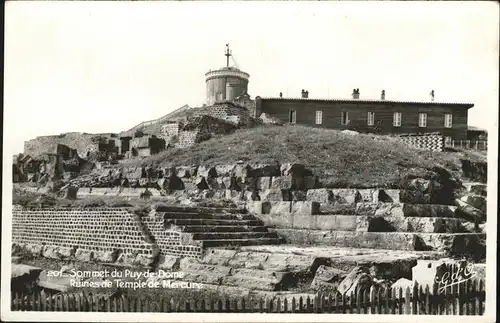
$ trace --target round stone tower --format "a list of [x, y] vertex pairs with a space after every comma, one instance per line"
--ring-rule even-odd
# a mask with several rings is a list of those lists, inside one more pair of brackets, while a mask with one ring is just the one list
[[210, 71], [205, 74], [207, 95], [206, 96], [207, 105], [213, 105], [214, 103], [229, 100], [233, 100], [237, 97], [247, 92], [248, 88], [248, 84], [249, 74], [242, 71], [235, 67], [229, 66], [229, 58], [231, 55], [231, 51], [229, 50], [229, 46], [227, 43], [225, 56], [227, 57], [227, 62], [226, 67]]

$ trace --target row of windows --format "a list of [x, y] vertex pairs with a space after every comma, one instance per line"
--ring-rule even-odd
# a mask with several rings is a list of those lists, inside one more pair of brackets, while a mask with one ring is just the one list
[[[402, 121], [402, 112], [394, 112], [393, 117], [393, 127], [401, 127]], [[418, 121], [419, 127], [423, 128], [427, 127], [427, 113], [419, 113], [419, 117]], [[452, 114], [444, 114], [444, 128], [452, 128]], [[372, 127], [375, 123], [375, 112], [368, 112], [367, 117], [367, 125]], [[348, 111], [341, 111], [341, 125], [348, 125], [349, 121]], [[322, 111], [318, 110], [316, 113], [315, 124], [319, 125], [323, 124], [323, 116]], [[291, 109], [289, 116], [289, 123], [296, 123], [296, 111]]]

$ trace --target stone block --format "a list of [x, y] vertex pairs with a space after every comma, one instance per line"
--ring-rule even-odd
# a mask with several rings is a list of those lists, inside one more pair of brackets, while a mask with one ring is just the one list
[[354, 204], [360, 202], [362, 199], [361, 195], [357, 190], [353, 189], [332, 189], [332, 193], [334, 197], [335, 204]]
[[311, 287], [313, 290], [320, 291], [336, 291], [341, 281], [346, 277], [347, 273], [341, 270], [331, 267], [329, 267], [322, 265], [318, 267], [318, 268], [315, 274]]
[[281, 176], [294, 176], [301, 177], [311, 175], [310, 171], [306, 170], [305, 166], [301, 164], [287, 163], [283, 164], [282, 164], [280, 168]]
[[254, 177], [266, 177], [281, 176], [280, 165], [278, 164], [254, 164], [250, 165], [252, 171], [251, 172], [251, 176]]
[[261, 214], [263, 213], [262, 208], [262, 206], [264, 202], [260, 201], [247, 201], [245, 207], [249, 214]]
[[357, 288], [369, 288], [372, 283], [372, 277], [370, 276], [368, 268], [359, 266], [357, 266], [350, 271], [344, 279], [339, 285], [337, 290], [342, 294], [346, 294], [349, 296], [356, 291]]
[[292, 228], [294, 225], [294, 216], [293, 216], [289, 213], [277, 213], [275, 214], [258, 214], [256, 215], [265, 225], [269, 227], [284, 228]]
[[16, 278], [21, 277], [26, 278], [30, 278], [34, 281], [36, 280], [42, 271], [42, 269], [38, 267], [31, 266], [23, 264], [18, 264], [12, 263], [11, 266], [11, 278]]
[[261, 191], [259, 195], [261, 199], [261, 201], [290, 201], [291, 199], [290, 192], [289, 190], [277, 189], [269, 189]]
[[325, 260], [317, 258], [313, 256], [305, 255], [301, 255], [285, 253], [269, 253], [266, 260], [263, 264], [263, 269], [273, 271], [286, 272], [303, 273], [307, 274], [314, 273], [320, 264]]
[[206, 179], [206, 182], [209, 188], [209, 189], [214, 190], [225, 189], [225, 185], [224, 184], [220, 185], [221, 181], [222, 182], [220, 178], [218, 177], [214, 177]]
[[271, 185], [270, 188], [273, 189], [292, 189], [293, 185], [293, 180], [292, 176], [280, 176], [278, 177], [272, 177]]
[[382, 189], [384, 190], [379, 190], [378, 198], [378, 202], [398, 203], [400, 202], [400, 190], [394, 189]]
[[260, 190], [266, 190], [271, 188], [272, 178], [273, 177], [261, 177], [257, 178], [257, 189]]
[[484, 196], [486, 197], [487, 195], [487, 185], [485, 184], [477, 183], [473, 183], [468, 186], [468, 189], [472, 194]]
[[108, 263], [114, 263], [117, 258], [117, 253], [112, 251], [96, 251], [94, 254], [94, 259], [95, 259], [101, 262]]
[[56, 259], [60, 259], [62, 258], [59, 252], [59, 247], [57, 246], [49, 245], [45, 245], [43, 249], [42, 256], [46, 258]]
[[292, 202], [286, 201], [271, 201], [273, 202], [269, 202], [271, 207], [270, 210], [270, 214], [287, 214], [291, 213], [292, 207]]
[[457, 215], [458, 216], [466, 219], [472, 221], [479, 223], [483, 223], [486, 222], [487, 218], [487, 214], [476, 208], [471, 205], [468, 204], [459, 199], [456, 199], [456, 200], [458, 207], [456, 211]]
[[311, 189], [307, 190], [306, 196], [306, 200], [309, 201], [317, 202], [322, 203], [333, 203], [334, 201], [334, 195], [331, 189], [320, 188], [322, 189]]
[[153, 255], [147, 254], [138, 254], [134, 260], [134, 264], [143, 267], [149, 267], [153, 264], [155, 260]]
[[231, 200], [236, 203], [241, 202], [239, 201], [244, 201], [245, 196], [245, 192], [241, 191], [231, 190], [225, 190], [225, 198]]
[[201, 166], [198, 168], [197, 175], [198, 176], [199, 176], [207, 178], [218, 177], [217, 172], [215, 167], [207, 166]]
[[191, 167], [187, 166], [180, 166], [176, 168], [176, 176], [180, 178], [189, 178], [192, 176], [191, 171]]
[[89, 262], [93, 261], [93, 252], [89, 250], [78, 248], [75, 252], [75, 259], [76, 259], [83, 262]]
[[250, 252], [243, 251], [235, 253], [233, 257], [227, 263], [227, 265], [233, 268], [259, 269], [262, 269], [264, 263], [270, 255], [266, 253], [262, 253]]
[[291, 202], [291, 204], [290, 213], [295, 214], [305, 214], [310, 215], [319, 214], [319, 211], [320, 205], [318, 202], [302, 201], [294, 201], [296, 202]]
[[306, 201], [307, 199], [307, 191], [299, 190], [295, 191], [290, 191], [291, 195], [291, 201]]
[[251, 175], [252, 171], [251, 167], [249, 165], [241, 164], [237, 164], [234, 168], [234, 173], [233, 175], [237, 177], [248, 177]]
[[203, 256], [202, 263], [206, 264], [223, 266], [227, 266], [229, 262], [234, 256], [238, 251], [236, 250], [224, 249], [212, 248], [208, 248]]
[[44, 246], [43, 245], [35, 244], [26, 244], [25, 248], [32, 254], [35, 256], [41, 256], [43, 253]]
[[224, 164], [226, 165], [219, 165], [215, 166], [215, 170], [217, 174], [218, 177], [229, 177], [234, 176], [236, 168], [236, 165], [230, 165]]
[[59, 251], [59, 257], [62, 258], [69, 258], [74, 256], [76, 250], [75, 248], [65, 247], [59, 247], [58, 253]]
[[365, 202], [378, 203], [379, 201], [378, 199], [380, 190], [376, 189], [362, 189], [358, 191], [361, 197], [360, 203], [361, 202]]
[[202, 190], [209, 189], [210, 187], [207, 182], [204, 176], [199, 176], [194, 179], [194, 184], [197, 189]]
[[466, 195], [462, 197], [459, 199], [484, 213], [486, 213], [487, 209], [487, 202], [485, 197], [478, 195]]

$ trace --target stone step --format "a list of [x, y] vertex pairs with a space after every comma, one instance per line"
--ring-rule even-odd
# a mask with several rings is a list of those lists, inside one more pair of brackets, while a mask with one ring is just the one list
[[211, 219], [218, 219], [239, 220], [250, 220], [255, 219], [253, 215], [248, 214], [226, 213], [211, 213], [183, 212], [156, 212], [163, 215], [165, 219], [181, 219], [188, 218]]
[[430, 232], [441, 233], [476, 232], [474, 223], [462, 219], [442, 217], [417, 217], [387, 216], [381, 217], [374, 215], [327, 215], [285, 214], [277, 215], [264, 214], [256, 216], [263, 221], [266, 226], [280, 228], [304, 229], [319, 230], [375, 232]]
[[180, 263], [180, 269], [184, 274], [183, 280], [207, 284], [223, 285], [230, 286], [237, 286], [251, 289], [271, 291], [282, 290], [293, 283], [293, 272], [279, 272], [257, 269], [237, 268], [233, 268], [226, 266], [212, 265], [200, 263], [197, 260], [184, 258]]
[[465, 256], [469, 256], [475, 259], [482, 259], [485, 255], [485, 241], [486, 235], [482, 233], [420, 233], [398, 232], [364, 232], [342, 231], [309, 230], [297, 229], [272, 229], [268, 229], [275, 232], [288, 243], [295, 244], [311, 245], [315, 244], [320, 245], [326, 245], [338, 247], [361, 248], [400, 250], [429, 251], [435, 251], [444, 252], [450, 255]]
[[253, 239], [223, 239], [203, 240], [202, 242], [204, 248], [209, 247], [237, 246], [260, 245], [275, 245], [281, 243], [281, 239], [277, 238], [257, 238]]
[[356, 203], [355, 215], [385, 216], [422, 217], [439, 217], [454, 218], [459, 217], [455, 211], [458, 207], [450, 205], [428, 204], [419, 204], [397, 203]]
[[313, 273], [319, 265], [324, 264], [325, 258], [308, 255], [299, 255], [291, 253], [286, 254], [270, 252], [249, 251], [245, 251], [217, 248], [207, 248], [205, 252], [204, 256], [200, 261], [207, 264], [216, 265], [229, 266], [233, 268], [237, 268], [258, 269], [271, 271], [304, 273], [305, 274]]
[[231, 207], [233, 208], [215, 207], [189, 206], [167, 205], [161, 205], [156, 207], [156, 212], [181, 212], [204, 213], [245, 213], [245, 209], [237, 208]]
[[226, 225], [189, 225], [183, 227], [183, 232], [193, 233], [204, 232], [268, 232], [267, 227], [263, 226], [250, 226], [240, 225], [236, 226]]
[[236, 220], [210, 219], [190, 218], [185, 219], [166, 219], [165, 224], [170, 223], [179, 226], [203, 225], [210, 226], [208, 225], [215, 226], [219, 225], [228, 226], [262, 226], [263, 222], [257, 219], [251, 220]]
[[483, 183], [480, 183], [469, 182], [461, 184], [466, 188], [466, 190], [469, 192], [473, 194], [484, 196], [486, 197], [487, 195], [487, 185]]
[[246, 239], [269, 238], [277, 238], [277, 234], [274, 232], [202, 232], [198, 233], [193, 233], [193, 240], [204, 240], [225, 239], [229, 239], [231, 240], [236, 238], [239, 239]]

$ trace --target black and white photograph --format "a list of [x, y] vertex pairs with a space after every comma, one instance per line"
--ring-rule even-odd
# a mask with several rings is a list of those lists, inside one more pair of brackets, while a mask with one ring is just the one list
[[499, 4], [495, 2], [383, 1], [9, 1], [5, 2], [1, 316], [4, 321], [249, 322], [403, 322], [423, 319], [432, 322], [496, 322], [497, 169], [498, 161]]

